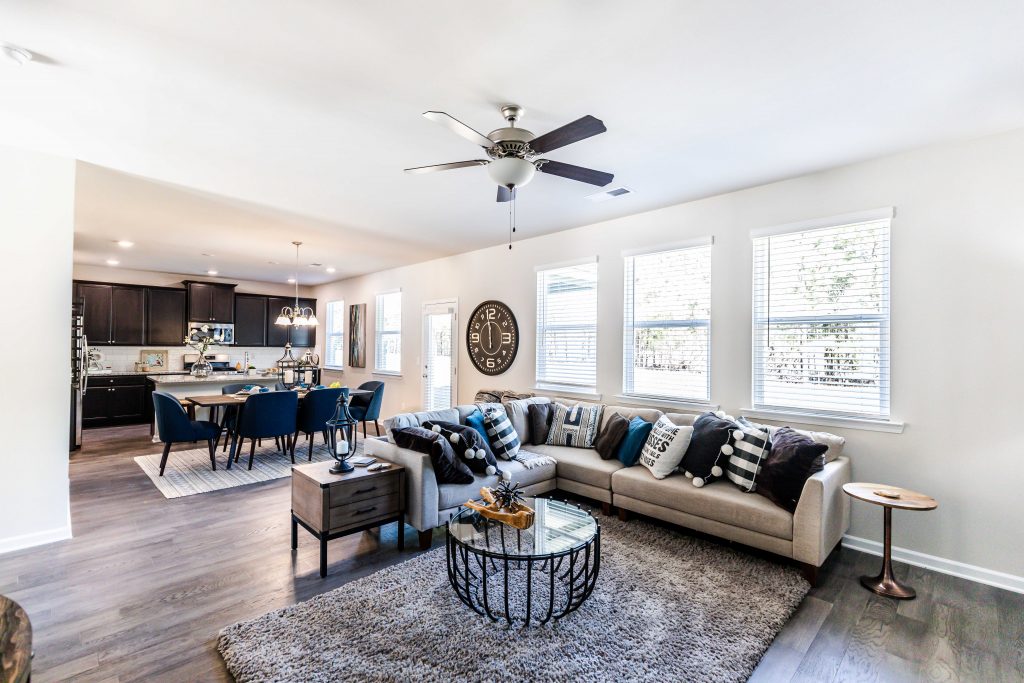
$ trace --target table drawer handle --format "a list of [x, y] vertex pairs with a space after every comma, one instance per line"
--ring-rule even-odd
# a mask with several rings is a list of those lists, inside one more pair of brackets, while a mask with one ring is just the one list
[[376, 485], [371, 487], [363, 489], [359, 489], [355, 491], [355, 494], [361, 494], [371, 492], [377, 489]]
[[362, 510], [357, 510], [352, 514], [356, 515], [359, 515], [368, 513], [373, 511], [376, 510], [377, 506], [373, 506], [373, 507], [361, 509]]

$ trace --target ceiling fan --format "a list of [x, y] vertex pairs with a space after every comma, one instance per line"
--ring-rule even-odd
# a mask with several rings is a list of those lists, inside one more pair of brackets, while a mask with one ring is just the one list
[[498, 185], [497, 202], [507, 202], [514, 198], [516, 189], [525, 186], [538, 171], [598, 186], [604, 186], [613, 181], [613, 174], [543, 158], [537, 156], [607, 131], [602, 121], [592, 116], [588, 115], [538, 137], [528, 130], [516, 127], [516, 123], [524, 116], [524, 108], [510, 103], [499, 108], [509, 126], [490, 131], [486, 136], [444, 112], [430, 111], [422, 113], [425, 118], [440, 124], [484, 149], [488, 158], [409, 168], [405, 172], [417, 174], [476, 166], [486, 166], [489, 175]]

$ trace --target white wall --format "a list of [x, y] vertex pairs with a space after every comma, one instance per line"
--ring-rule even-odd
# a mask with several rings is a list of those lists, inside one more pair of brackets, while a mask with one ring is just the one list
[[[892, 228], [892, 407], [894, 418], [908, 423], [902, 434], [833, 428], [846, 437], [856, 479], [906, 486], [936, 496], [939, 510], [927, 513], [896, 513], [894, 543], [910, 550], [1024, 577], [1024, 527], [1019, 493], [1024, 487], [1024, 446], [1016, 433], [1024, 410], [1024, 355], [1020, 352], [1024, 328], [1024, 145], [1024, 130], [962, 143], [938, 146], [515, 243], [513, 251], [501, 246], [316, 287], [322, 320], [327, 300], [368, 304], [368, 367], [373, 365], [374, 293], [398, 287], [403, 289], [403, 378], [386, 380], [385, 414], [416, 408], [420, 402], [421, 302], [445, 297], [459, 297], [459, 401], [467, 402], [481, 387], [531, 388], [534, 379], [535, 265], [597, 254], [599, 258], [599, 390], [610, 404], [621, 390], [622, 250], [714, 234], [712, 299], [712, 400], [731, 412], [750, 406], [751, 229], [891, 205], [898, 210]], [[508, 303], [518, 318], [522, 340], [518, 358], [507, 374], [489, 379], [474, 371], [463, 348], [464, 322], [476, 304], [491, 297]], [[855, 502], [851, 536], [881, 539], [880, 509]], [[351, 386], [371, 378], [370, 370], [347, 370], [344, 378]], [[501, 238], [503, 225], [480, 226]], [[527, 187], [520, 201], [530, 201]]]
[[[27, 310], [32, 312], [31, 338], [26, 338], [27, 330], [8, 324], [0, 338], [0, 356], [6, 363], [0, 394], [0, 431], [4, 440], [0, 458], [0, 552], [71, 537], [68, 474], [71, 350], [70, 343], [71, 289], [75, 161], [0, 147], [0, 232], [3, 236], [4, 265], [0, 270], [0, 310], [10, 313]], [[26, 388], [26, 376], [19, 370], [28, 358], [33, 359], [31, 380]]]

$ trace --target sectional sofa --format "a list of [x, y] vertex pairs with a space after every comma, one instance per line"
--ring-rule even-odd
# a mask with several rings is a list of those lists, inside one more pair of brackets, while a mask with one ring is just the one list
[[[547, 456], [546, 462], [529, 468], [518, 462], [498, 462], [507, 477], [520, 484], [528, 496], [560, 490], [601, 502], [603, 514], [610, 514], [613, 505], [624, 520], [630, 511], [756, 548], [796, 561], [813, 584], [818, 571], [849, 527], [850, 503], [841, 486], [851, 480], [850, 458], [842, 454], [843, 439], [821, 435], [831, 444], [824, 469], [807, 480], [795, 513], [790, 513], [758, 494], [744, 492], [727, 480], [720, 480], [699, 488], [680, 473], [658, 480], [643, 466], [624, 467], [618, 460], [602, 460], [595, 450], [551, 445], [531, 445], [526, 406], [531, 402], [547, 402], [547, 397], [532, 397], [503, 404], [526, 452]], [[461, 405], [447, 410], [399, 414], [385, 421], [387, 436], [365, 441], [365, 452], [407, 467], [407, 522], [419, 531], [421, 549], [430, 547], [434, 527], [442, 526], [465, 501], [479, 498], [479, 488], [498, 484], [498, 476], [477, 476], [473, 483], [464, 485], [437, 484], [429, 455], [397, 447], [390, 437], [392, 429], [418, 425], [427, 420], [465, 423], [466, 417], [478, 409], [478, 405]], [[628, 419], [638, 416], [652, 422], [663, 414], [657, 409], [605, 405], [602, 412], [602, 424], [615, 412]], [[684, 413], [663, 413], [676, 425], [692, 425], [698, 414]]]

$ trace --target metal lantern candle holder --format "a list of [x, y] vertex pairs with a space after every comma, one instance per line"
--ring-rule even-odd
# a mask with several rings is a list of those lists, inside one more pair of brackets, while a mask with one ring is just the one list
[[[334, 474], [352, 472], [355, 468], [347, 461], [355, 452], [356, 427], [357, 423], [349, 411], [348, 400], [348, 390], [344, 389], [339, 397], [334, 414], [325, 422], [329, 429], [331, 452], [337, 463], [329, 471]], [[337, 440], [337, 431], [342, 429], [345, 433], [345, 440], [339, 444]], [[339, 445], [343, 445], [345, 453], [339, 453]]]
[[299, 371], [299, 363], [291, 353], [291, 343], [286, 343], [284, 355], [276, 362], [280, 381], [288, 388], [294, 387], [298, 383]]
[[308, 349], [299, 360], [297, 368], [298, 380], [301, 384], [310, 385], [317, 383], [318, 379], [319, 357]]

